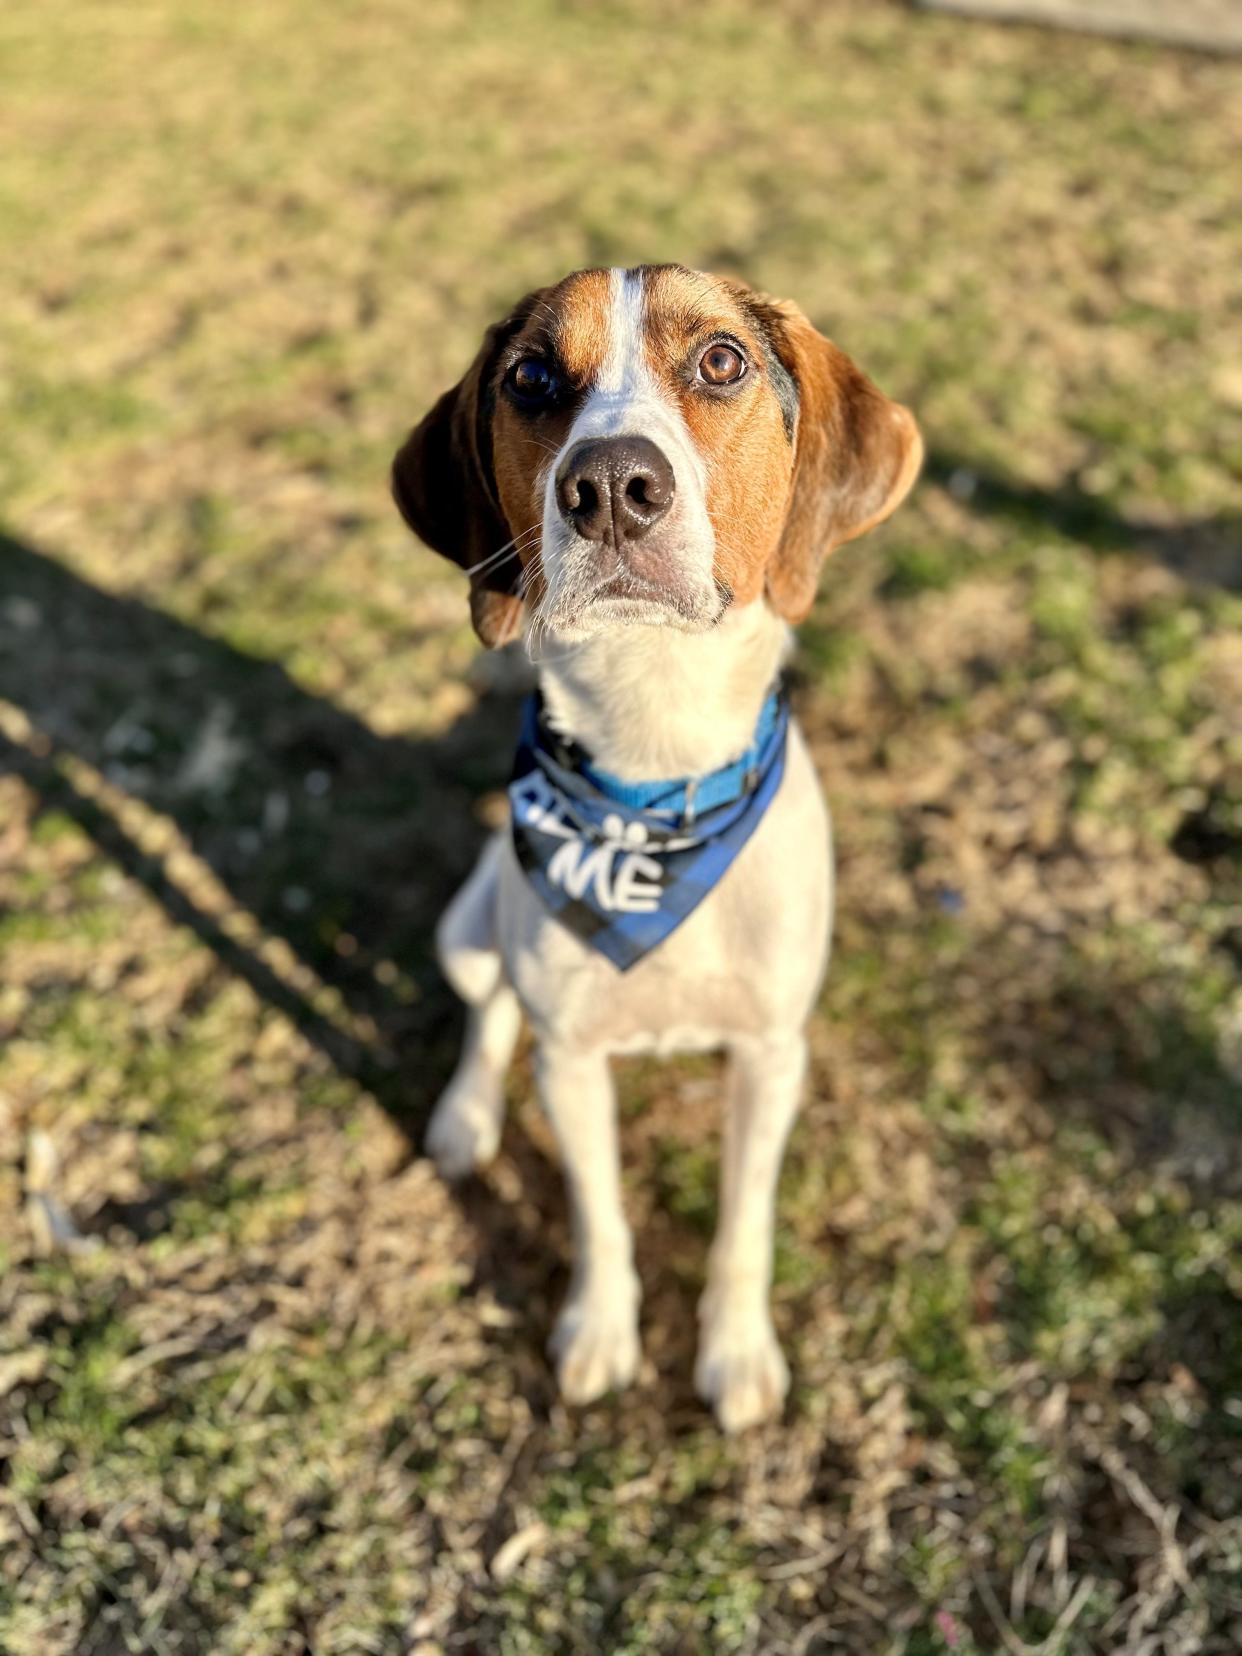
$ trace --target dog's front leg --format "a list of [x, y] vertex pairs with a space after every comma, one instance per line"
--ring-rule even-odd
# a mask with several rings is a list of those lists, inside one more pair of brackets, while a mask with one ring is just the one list
[[722, 1169], [721, 1211], [709, 1263], [707, 1287], [700, 1304], [700, 1343], [695, 1376], [699, 1394], [713, 1405], [725, 1430], [739, 1430], [778, 1413], [788, 1387], [788, 1371], [770, 1320], [769, 1295], [773, 1257], [776, 1190], [785, 1144], [799, 1105], [806, 1064], [806, 1041], [800, 1033], [737, 1042], [731, 1052]]
[[438, 1101], [427, 1132], [426, 1148], [442, 1177], [454, 1182], [488, 1165], [497, 1153], [504, 1113], [504, 1078], [521, 1026], [521, 1012], [515, 993], [503, 982], [483, 1002], [469, 1007], [461, 1055], [455, 1073]]
[[541, 1099], [559, 1142], [571, 1201], [575, 1253], [570, 1289], [548, 1347], [556, 1362], [561, 1393], [569, 1403], [584, 1404], [634, 1379], [639, 1357], [637, 1318], [639, 1287], [632, 1261], [632, 1240], [622, 1207], [614, 1089], [605, 1053], [541, 1044], [535, 1067]]
[[504, 1077], [520, 1031], [521, 1015], [518, 999], [505, 977], [496, 937], [495, 911], [501, 840], [497, 835], [487, 845], [476, 868], [444, 914], [437, 929], [437, 951], [445, 976], [467, 1005], [467, 1022], [462, 1051], [456, 1070], [434, 1110], [427, 1134], [427, 1148], [443, 1178], [458, 1179], [488, 1164], [497, 1152], [504, 1112]]

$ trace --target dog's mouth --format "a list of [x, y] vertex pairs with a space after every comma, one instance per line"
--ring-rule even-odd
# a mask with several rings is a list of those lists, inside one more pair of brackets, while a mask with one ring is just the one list
[[600, 582], [587, 598], [588, 605], [604, 602], [617, 603], [632, 603], [668, 607], [679, 612], [686, 607], [682, 595], [674, 589], [663, 587], [642, 577], [627, 573], [618, 573]]
[[654, 582], [627, 570], [600, 579], [575, 607], [573, 614], [565, 617], [560, 628], [580, 634], [596, 632], [610, 625], [665, 626], [688, 632], [702, 632], [718, 624], [732, 601], [732, 592], [721, 582], [702, 592], [678, 585]]

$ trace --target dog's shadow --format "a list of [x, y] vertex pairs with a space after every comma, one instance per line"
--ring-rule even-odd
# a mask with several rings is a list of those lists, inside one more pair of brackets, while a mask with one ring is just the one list
[[[451, 1056], [451, 997], [435, 969], [431, 941], [436, 914], [470, 867], [486, 833], [475, 812], [478, 796], [504, 779], [517, 718], [517, 696], [486, 691], [448, 731], [432, 740], [379, 735], [353, 714], [301, 688], [283, 667], [215, 640], [136, 598], [107, 595], [49, 557], [0, 532], [0, 695], [31, 721], [31, 740], [4, 738], [3, 766], [19, 769], [43, 800], [72, 816], [183, 922], [190, 925], [265, 998], [292, 1014], [308, 1036], [370, 1087], [396, 1122], [416, 1138]], [[116, 801], [122, 795], [137, 799], [172, 821], [236, 906], [341, 998], [349, 1016], [333, 1021], [291, 973], [282, 978], [195, 883], [172, 875], [168, 858], [152, 856]], [[89, 785], [76, 760], [117, 788], [116, 796]], [[344, 1032], [353, 1022], [374, 1032], [361, 1038]]]
[[[211, 638], [138, 599], [107, 594], [35, 548], [0, 532], [0, 695], [29, 727], [0, 726], [0, 773], [18, 771], [44, 807], [68, 814], [129, 875], [147, 888], [177, 923], [188, 926], [267, 1003], [285, 1012], [338, 1069], [368, 1089], [415, 1153], [436, 1097], [453, 1068], [461, 1025], [460, 1008], [438, 973], [433, 950], [434, 921], [468, 872], [488, 831], [477, 813], [480, 797], [502, 784], [512, 757], [520, 689], [484, 688], [466, 712], [434, 739], [379, 735], [355, 715], [300, 687], [283, 667]], [[509, 1131], [505, 1146], [526, 1187], [551, 1208], [552, 1237], [472, 1182], [458, 1196], [478, 1241], [476, 1275], [503, 1299], [526, 1300], [565, 1219], [559, 1177], [545, 1154], [520, 1130]], [[197, 857], [198, 879], [159, 842], [153, 847], [123, 803], [135, 798], [174, 824]], [[110, 1210], [111, 1218], [145, 1236], [168, 1220], [169, 1202], [132, 1216]], [[322, 1004], [325, 985], [337, 1015]]]

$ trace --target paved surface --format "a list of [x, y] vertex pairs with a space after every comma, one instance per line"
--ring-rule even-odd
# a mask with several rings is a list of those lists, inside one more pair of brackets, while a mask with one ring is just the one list
[[1164, 0], [915, 0], [925, 9], [949, 11], [1008, 21], [1021, 21], [1136, 38], [1149, 38], [1215, 51], [1242, 52], [1242, 0], [1181, 0], [1173, 7]]

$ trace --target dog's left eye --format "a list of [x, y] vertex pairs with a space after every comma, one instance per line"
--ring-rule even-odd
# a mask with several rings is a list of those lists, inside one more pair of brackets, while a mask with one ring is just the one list
[[700, 360], [698, 367], [698, 375], [707, 385], [722, 386], [734, 384], [742, 378], [748, 365], [738, 349], [719, 341], [706, 350]]
[[537, 406], [552, 401], [559, 392], [560, 382], [554, 370], [541, 357], [522, 358], [512, 366], [507, 376], [507, 382], [518, 401], [529, 406]]

